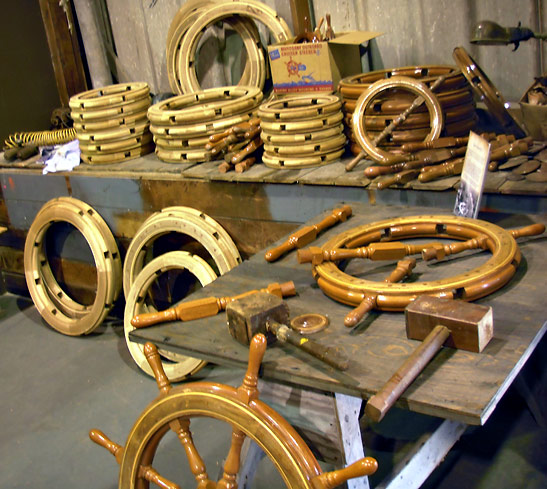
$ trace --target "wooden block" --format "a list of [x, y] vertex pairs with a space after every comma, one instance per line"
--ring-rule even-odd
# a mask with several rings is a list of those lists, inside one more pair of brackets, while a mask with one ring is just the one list
[[493, 336], [493, 315], [491, 307], [475, 304], [457, 300], [443, 299], [424, 295], [409, 304], [405, 310], [406, 330], [408, 339], [423, 340], [436, 325], [443, 325], [450, 329], [451, 335], [444, 345], [451, 347], [476, 352], [481, 352]]

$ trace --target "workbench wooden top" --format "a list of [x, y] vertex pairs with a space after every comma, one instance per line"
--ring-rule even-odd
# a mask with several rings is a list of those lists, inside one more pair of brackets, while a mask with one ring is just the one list
[[[344, 372], [337, 371], [291, 346], [274, 344], [266, 351], [261, 374], [264, 378], [325, 391], [346, 393], [366, 399], [377, 392], [420, 342], [406, 339], [404, 313], [372, 312], [353, 330], [345, 328], [342, 320], [351, 308], [332, 300], [323, 293], [312, 278], [310, 264], [298, 264], [294, 250], [276, 263], [267, 263], [259, 252], [250, 259], [206, 287], [192, 294], [191, 298], [230, 296], [249, 290], [264, 287], [271, 282], [295, 281], [298, 296], [286, 299], [292, 317], [305, 312], [315, 312], [327, 315], [331, 321], [328, 328], [312, 336], [319, 342], [337, 346], [351, 358], [350, 367]], [[547, 329], [547, 317], [544, 268], [547, 256], [546, 235], [519, 239], [522, 261], [513, 279], [500, 290], [477, 302], [492, 306], [494, 314], [494, 337], [481, 354], [444, 348], [425, 369], [398, 402], [398, 406], [417, 412], [476, 425], [484, 423]], [[247, 361], [247, 348], [230, 338], [224, 313], [214, 317], [188, 322], [173, 322], [132, 332], [131, 339], [138, 342], [151, 341], [163, 348], [217, 363], [244, 367]], [[431, 214], [432, 208], [351, 204], [354, 216], [321, 234], [313, 244], [320, 245], [333, 236], [347, 229], [370, 222], [404, 216]], [[419, 261], [413, 276], [420, 281], [436, 279], [465, 272], [486, 261], [491, 253], [474, 251], [451, 256], [439, 263]], [[367, 280], [383, 280], [393, 268], [393, 263], [352, 260], [345, 270], [354, 274], [367, 273]], [[547, 215], [524, 216], [497, 213], [480, 217], [504, 228], [520, 227], [535, 222], [547, 222]], [[320, 221], [324, 214], [311, 220], [308, 224]]]

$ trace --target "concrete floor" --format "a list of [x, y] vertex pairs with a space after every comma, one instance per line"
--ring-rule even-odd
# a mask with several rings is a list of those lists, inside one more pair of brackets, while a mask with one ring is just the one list
[[[0, 330], [2, 341], [0, 368], [0, 488], [54, 488], [104, 489], [117, 487], [118, 468], [112, 456], [88, 440], [88, 429], [98, 427], [122, 445], [132, 425], [144, 408], [157, 394], [156, 382], [140, 372], [127, 351], [120, 321], [110, 322], [88, 337], [70, 337], [57, 333], [43, 322], [30, 300], [9, 294], [0, 295]], [[485, 426], [469, 429], [423, 487], [443, 489], [460, 488], [472, 489], [547, 488], [547, 428], [536, 423], [518, 391], [511, 387]], [[377, 457], [381, 467], [379, 476], [387, 472], [393, 462], [419, 435], [419, 430], [435, 421], [430, 418], [417, 418], [401, 411], [393, 414], [390, 422], [375, 429], [367, 428], [363, 434], [366, 453]], [[227, 452], [218, 440], [226, 429], [207, 420], [199, 420], [192, 428], [211, 475], [220, 469], [219, 460]], [[543, 411], [546, 406], [547, 339], [545, 337], [523, 371], [523, 376]], [[197, 378], [236, 385], [240, 383], [243, 372], [220, 367], [207, 366], [197, 374]], [[183, 454], [176, 440], [167, 440], [162, 450], [168, 454], [157, 469], [170, 477], [177, 472]], [[271, 488], [282, 487], [281, 482], [272, 478], [267, 466], [259, 475], [255, 487]], [[187, 487], [196, 487], [182, 479]], [[378, 477], [371, 480], [373, 487]]]

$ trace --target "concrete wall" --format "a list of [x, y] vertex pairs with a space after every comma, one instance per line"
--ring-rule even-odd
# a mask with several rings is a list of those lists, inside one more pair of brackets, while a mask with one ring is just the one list
[[[386, 33], [376, 41], [373, 69], [422, 64], [453, 64], [452, 51], [455, 46], [464, 46], [508, 100], [518, 100], [535, 77], [545, 70], [546, 46], [540, 47], [540, 42], [533, 39], [522, 44], [516, 53], [506, 46], [472, 46], [468, 41], [472, 27], [478, 20], [489, 19], [506, 26], [516, 26], [518, 21], [536, 31], [546, 32], [547, 4], [545, 0], [357, 0], [310, 0], [316, 20], [328, 12], [332, 15], [334, 29], [338, 31], [359, 29], [381, 31]], [[183, 0], [106, 0], [109, 12], [123, 81], [145, 80], [150, 83], [154, 91], [169, 91], [165, 58], [166, 38], [170, 23]], [[226, 82], [224, 69], [216, 65], [217, 44], [214, 39], [208, 39], [201, 57], [206, 61], [201, 65], [202, 86], [217, 86]], [[274, 8], [291, 25], [289, 2], [285, 0], [266, 0], [267, 4]]]

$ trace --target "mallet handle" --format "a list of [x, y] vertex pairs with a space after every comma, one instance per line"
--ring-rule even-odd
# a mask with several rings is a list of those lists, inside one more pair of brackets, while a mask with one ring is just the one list
[[272, 332], [281, 343], [289, 343], [295, 346], [318, 359], [339, 370], [347, 370], [349, 362], [347, 357], [334, 348], [325, 346], [307, 338], [285, 325], [272, 321], [267, 321], [267, 327], [268, 331]]
[[441, 325], [437, 325], [407, 359], [381, 389], [378, 393], [370, 398], [365, 408], [365, 414], [375, 422], [379, 422], [398, 399], [441, 348], [450, 335], [450, 330], [446, 327]]

